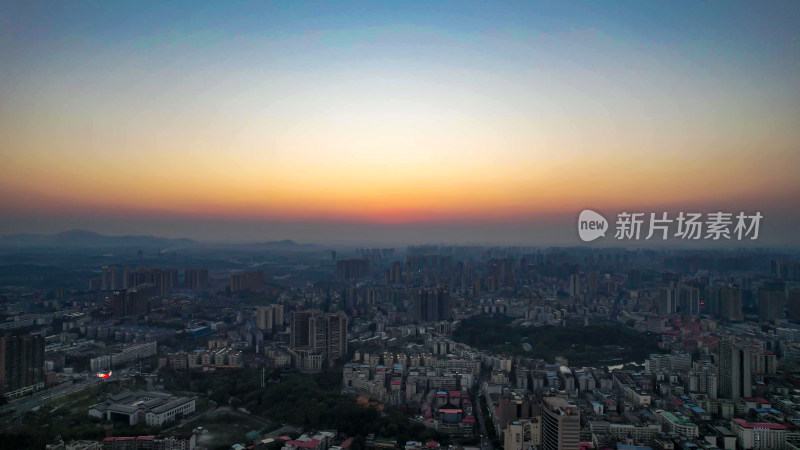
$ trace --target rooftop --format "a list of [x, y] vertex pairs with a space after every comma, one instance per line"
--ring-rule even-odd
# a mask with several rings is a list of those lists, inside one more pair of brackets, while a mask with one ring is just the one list
[[732, 423], [733, 422], [740, 426], [744, 428], [753, 429], [760, 429], [781, 430], [785, 430], [793, 428], [787, 425], [775, 423], [768, 423], [764, 422], [760, 423], [749, 422], [743, 419], [732, 419]]

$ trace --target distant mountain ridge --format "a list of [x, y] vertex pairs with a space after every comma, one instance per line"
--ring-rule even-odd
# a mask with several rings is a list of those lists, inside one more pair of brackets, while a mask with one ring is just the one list
[[83, 229], [73, 229], [52, 234], [44, 234], [24, 233], [4, 235], [0, 235], [0, 248], [118, 248], [122, 247], [135, 248], [146, 248], [169, 249], [191, 247], [215, 248], [216, 247], [242, 249], [276, 251], [310, 251], [320, 247], [315, 244], [302, 244], [288, 239], [277, 241], [269, 241], [254, 243], [220, 244], [212, 243], [203, 243], [187, 238], [169, 238], [146, 235], [136, 235], [110, 236]]
[[289, 239], [278, 241], [269, 241], [252, 244], [255, 246], [272, 247], [318, 247], [314, 244], [301, 244]]
[[74, 229], [54, 234], [41, 234], [23, 233], [0, 236], [0, 246], [9, 247], [175, 247], [195, 245], [196, 241], [186, 238], [175, 239], [162, 237], [129, 235], [121, 236], [109, 236], [86, 230], [78, 229]]

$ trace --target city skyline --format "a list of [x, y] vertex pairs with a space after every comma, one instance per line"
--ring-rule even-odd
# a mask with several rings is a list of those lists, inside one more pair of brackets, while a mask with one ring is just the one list
[[0, 234], [27, 232], [52, 233], [78, 227], [106, 234], [147, 234], [226, 242], [253, 242], [287, 238], [302, 242], [580, 244], [574, 228], [578, 212], [589, 207], [611, 216], [620, 211], [760, 211], [765, 216], [758, 245], [796, 245], [799, 222], [800, 117], [798, 5], [790, 2], [705, 4], [690, 2], [663, 4], [504, 4], [407, 2], [400, 5], [351, 2], [329, 5], [310, 3], [223, 6], [212, 3], [109, 5], [8, 3], [0, 17], [0, 58], [11, 62], [0, 69], [0, 132], [4, 137], [0, 175]]

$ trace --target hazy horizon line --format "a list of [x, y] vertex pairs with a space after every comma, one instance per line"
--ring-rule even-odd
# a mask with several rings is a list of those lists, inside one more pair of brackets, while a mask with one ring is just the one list
[[[267, 244], [278, 244], [291, 242], [299, 247], [308, 246], [321, 247], [317, 250], [336, 250], [328, 247], [340, 246], [354, 248], [364, 247], [403, 248], [432, 246], [449, 247], [526, 248], [551, 248], [590, 249], [598, 251], [609, 250], [624, 250], [629, 251], [642, 250], [683, 251], [721, 251], [725, 252], [740, 251], [799, 251], [800, 247], [786, 244], [767, 244], [756, 246], [757, 242], [747, 241], [726, 241], [730, 245], [713, 245], [724, 241], [697, 240], [688, 245], [686, 241], [678, 241], [671, 239], [665, 241], [645, 240], [615, 241], [616, 245], [603, 245], [609, 242], [544, 242], [536, 243], [525, 241], [504, 243], [488, 241], [421, 241], [417, 242], [405, 241], [371, 240], [343, 239], [312, 240], [289, 237], [279, 238], [247, 239], [229, 239], [217, 240], [184, 236], [173, 237], [155, 234], [109, 234], [87, 228], [70, 228], [60, 231], [48, 233], [22, 232], [0, 234], [3, 239], [19, 235], [36, 236], [55, 236], [72, 232], [89, 232], [99, 237], [116, 238], [146, 238], [176, 240], [190, 240], [194, 244], [209, 246], [253, 246]], [[36, 247], [35, 243], [19, 246], [22, 247]]]

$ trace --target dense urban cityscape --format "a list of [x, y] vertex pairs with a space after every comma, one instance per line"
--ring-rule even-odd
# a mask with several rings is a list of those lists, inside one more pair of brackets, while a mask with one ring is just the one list
[[142, 238], [138, 246], [52, 247], [56, 241], [115, 239], [73, 230], [31, 247], [31, 236], [13, 236], [4, 240], [1, 298], [3, 337], [0, 342], [3, 395], [3, 439], [24, 447], [45, 446], [49, 449], [196, 449], [241, 448], [338, 450], [367, 448], [562, 449], [582, 448], [655, 449], [791, 449], [800, 446], [800, 267], [799, 255], [769, 250], [700, 250], [446, 246], [429, 245], [394, 248], [331, 249], [288, 242], [218, 248], [191, 242], [165, 251], [157, 238]]
[[800, 0], [700, 0], [168, 0], [1, 0], [0, 5], [0, 450], [800, 450]]

